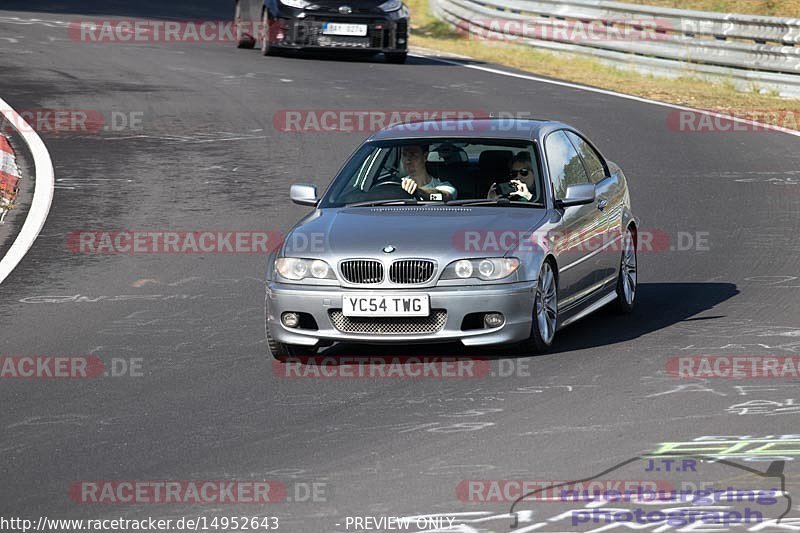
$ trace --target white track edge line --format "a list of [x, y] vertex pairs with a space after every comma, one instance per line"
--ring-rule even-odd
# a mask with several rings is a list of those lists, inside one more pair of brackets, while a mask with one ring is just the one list
[[[597, 88], [564, 81], [550, 79], [502, 70], [494, 68], [468, 64], [422, 53], [416, 54], [410, 55], [448, 64], [495, 74], [586, 91], [616, 97], [648, 104], [680, 110], [693, 112], [746, 124], [795, 136], [800, 138], [800, 131], [785, 128], [708, 110], [699, 109], [617, 92], [605, 89]], [[464, 57], [465, 60], [473, 60], [472, 58]]]
[[43, 141], [31, 126], [8, 104], [0, 97], [0, 111], [12, 125], [21, 136], [33, 156], [35, 173], [34, 192], [30, 208], [20, 231], [5, 255], [0, 261], [0, 282], [1, 284], [21, 261], [36, 240], [48, 216], [54, 193], [54, 171], [50, 155]]

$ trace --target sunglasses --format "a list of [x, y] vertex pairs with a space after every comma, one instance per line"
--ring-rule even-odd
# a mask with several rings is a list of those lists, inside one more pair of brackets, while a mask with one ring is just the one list
[[520, 169], [518, 170], [512, 170], [508, 173], [512, 178], [517, 176], [518, 175], [525, 177], [529, 175], [530, 169]]

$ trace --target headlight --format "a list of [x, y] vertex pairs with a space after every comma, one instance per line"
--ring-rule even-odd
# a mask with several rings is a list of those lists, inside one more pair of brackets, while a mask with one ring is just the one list
[[327, 277], [330, 269], [327, 263], [321, 260], [314, 260], [311, 264], [310, 270], [313, 277], [320, 279]]
[[445, 269], [440, 279], [458, 279], [477, 278], [488, 281], [502, 279], [511, 275], [519, 268], [519, 259], [515, 258], [485, 258], [483, 259], [463, 259], [450, 263]]
[[275, 268], [282, 277], [292, 280], [301, 280], [305, 278], [328, 279], [336, 279], [331, 268], [325, 261], [297, 258], [278, 258], [275, 263]]
[[309, 5], [309, 2], [305, 0], [280, 0], [280, 3], [286, 6], [299, 9], [303, 9]]
[[470, 278], [472, 275], [474, 270], [471, 261], [467, 260], [461, 260], [454, 263], [454, 272], [458, 278]]
[[484, 259], [479, 263], [478, 267], [478, 271], [481, 277], [487, 278], [491, 278], [495, 271], [495, 266], [494, 262], [488, 259]]
[[387, 1], [379, 5], [379, 9], [384, 10], [382, 11], [389, 12], [394, 11], [400, 9], [402, 6], [402, 0], [387, 0]]

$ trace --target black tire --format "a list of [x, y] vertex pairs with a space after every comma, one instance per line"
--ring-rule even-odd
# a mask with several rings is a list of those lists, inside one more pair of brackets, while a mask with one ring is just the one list
[[242, 22], [241, 9], [239, 2], [236, 2], [234, 19], [235, 17], [236, 37], [236, 47], [242, 49], [250, 49], [254, 48], [256, 41], [254, 37], [243, 30], [241, 22]]
[[270, 38], [271, 25], [272, 21], [268, 11], [265, 10], [262, 15], [262, 21], [260, 31], [261, 35], [260, 38], [261, 54], [264, 56], [272, 56], [276, 55], [276, 48], [271, 45]]
[[638, 275], [637, 243], [635, 230], [632, 226], [627, 228], [624, 236], [617, 282], [616, 289], [617, 298], [614, 303], [614, 307], [617, 312], [623, 314], [629, 314], [634, 310]]
[[[516, 346], [516, 351], [521, 354], [546, 352], [552, 345], [558, 325], [558, 278], [556, 269], [549, 261], [545, 261], [538, 277], [536, 294], [534, 298], [533, 317], [530, 337]], [[552, 322], [547, 322], [548, 331], [544, 331], [539, 319], [539, 313], [547, 300], [546, 308], [554, 310], [548, 316], [552, 315]], [[550, 275], [550, 282], [546, 281]], [[546, 286], [549, 282], [549, 287]]]
[[407, 52], [389, 52], [384, 54], [386, 62], [392, 64], [404, 64], [407, 59]]
[[279, 361], [282, 361], [289, 358], [310, 357], [317, 354], [317, 346], [312, 347], [286, 344], [276, 341], [270, 334], [267, 328], [266, 336], [269, 350], [273, 358]]

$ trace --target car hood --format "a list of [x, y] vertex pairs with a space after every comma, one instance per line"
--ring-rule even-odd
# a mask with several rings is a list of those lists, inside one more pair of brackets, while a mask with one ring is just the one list
[[311, 7], [317, 6], [323, 8], [336, 8], [337, 10], [341, 6], [348, 6], [355, 10], [366, 8], [375, 8], [388, 0], [311, 0]]
[[350, 14], [356, 15], [368, 13], [386, 13], [378, 7], [388, 0], [354, 0], [350, 1], [338, 0], [311, 0], [310, 4], [304, 9], [309, 12], [331, 12], [340, 13], [340, 7], [349, 7], [351, 10]]
[[[372, 207], [333, 208], [318, 210], [298, 224], [287, 236], [284, 244], [283, 255], [298, 257], [323, 257], [336, 260], [355, 257], [362, 258], [379, 258], [424, 257], [444, 261], [467, 257], [481, 257], [502, 256], [506, 252], [515, 248], [520, 235], [537, 227], [547, 214], [544, 209], [517, 207], [376, 206]], [[390, 255], [383, 250], [390, 245], [393, 249]]]

